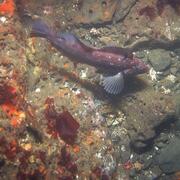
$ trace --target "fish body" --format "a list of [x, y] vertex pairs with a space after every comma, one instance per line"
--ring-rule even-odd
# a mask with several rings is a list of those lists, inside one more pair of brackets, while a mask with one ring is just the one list
[[136, 58], [129, 57], [127, 52], [123, 49], [118, 47], [110, 47], [96, 48], [88, 46], [77, 38], [74, 34], [68, 33], [57, 33], [53, 31], [50, 27], [40, 20], [36, 20], [32, 25], [32, 30], [31, 34], [34, 36], [38, 36], [43, 37], [49, 40], [53, 46], [62, 52], [67, 56], [73, 61], [93, 66], [99, 69], [102, 69], [111, 76], [104, 77], [103, 83], [104, 89], [108, 92], [112, 94], [117, 94], [121, 92], [123, 88], [124, 84], [124, 80], [123, 76], [134, 75], [141, 74], [147, 72], [148, 66], [141, 61], [140, 59]]

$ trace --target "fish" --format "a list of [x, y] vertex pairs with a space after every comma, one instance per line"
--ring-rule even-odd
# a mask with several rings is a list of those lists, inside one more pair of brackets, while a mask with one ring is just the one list
[[149, 68], [144, 62], [139, 59], [135, 57], [130, 56], [128, 51], [123, 48], [114, 46], [107, 46], [100, 48], [92, 47], [87, 45], [82, 41], [75, 35], [71, 33], [67, 32], [57, 32], [53, 30], [53, 28], [48, 25], [43, 21], [41, 19], [37, 19], [32, 22], [31, 29], [31, 37], [35, 37], [33, 36], [45, 38], [56, 48], [66, 56], [70, 58], [70, 60], [76, 63], [80, 63], [87, 64], [101, 70], [105, 74], [102, 79], [101, 83], [107, 93], [115, 95], [119, 94], [123, 91], [124, 85], [124, 80], [126, 76], [134, 76], [140, 74], [146, 73]]

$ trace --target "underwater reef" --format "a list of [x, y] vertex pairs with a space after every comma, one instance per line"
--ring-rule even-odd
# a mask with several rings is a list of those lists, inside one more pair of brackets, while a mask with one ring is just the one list
[[[137, 179], [142, 180], [147, 179], [171, 179], [176, 180], [180, 179], [180, 62], [180, 2], [176, 0], [120, 0], [90, 0], [58, 0], [29, 1], [25, 0], [0, 0], [0, 7], [0, 169], [1, 179], [34, 180], [52, 179], [59, 180], [89, 179], [93, 180], [98, 179], [109, 180], [124, 179]], [[110, 75], [103, 69], [79, 62], [73, 64], [73, 57], [67, 56], [47, 39], [36, 36], [31, 36], [33, 22], [38, 19], [46, 23], [55, 33], [59, 38], [58, 33], [73, 34], [87, 46], [84, 50], [95, 48], [102, 50], [102, 48], [108, 46], [108, 53], [112, 55], [120, 53], [127, 59], [138, 59], [149, 67], [147, 72], [136, 76], [124, 76], [124, 88], [120, 94], [112, 95], [105, 91], [101, 83], [103, 75]], [[134, 66], [129, 69], [137, 71]]]

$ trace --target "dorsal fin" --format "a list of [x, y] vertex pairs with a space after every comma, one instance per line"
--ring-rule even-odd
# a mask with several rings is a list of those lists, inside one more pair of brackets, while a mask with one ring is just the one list
[[108, 52], [117, 54], [127, 56], [129, 56], [130, 52], [130, 50], [128, 49], [123, 48], [119, 47], [109, 46], [107, 46], [100, 49], [101, 50], [105, 52]]

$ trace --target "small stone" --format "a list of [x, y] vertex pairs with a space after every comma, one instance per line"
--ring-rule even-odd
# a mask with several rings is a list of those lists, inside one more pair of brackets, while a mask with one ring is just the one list
[[137, 160], [134, 164], [134, 168], [138, 171], [142, 170], [142, 169], [144, 166], [145, 165], [139, 162]]
[[152, 172], [152, 176], [154, 179], [159, 177], [162, 173], [161, 169], [157, 166], [155, 166], [157, 165], [153, 166], [151, 170]]
[[131, 143], [134, 150], [135, 151], [139, 152], [147, 147], [147, 144], [141, 141], [132, 141]]
[[24, 148], [26, 151], [30, 151], [32, 148], [32, 144], [29, 143], [25, 145]]
[[136, 176], [136, 170], [135, 169], [131, 169], [129, 173], [129, 176], [133, 178], [134, 177]]
[[176, 114], [177, 120], [175, 124], [175, 129], [179, 131], [180, 131], [180, 94], [176, 96]]
[[157, 50], [153, 50], [149, 53], [148, 58], [151, 64], [155, 70], [156, 71], [161, 71], [159, 72], [166, 70], [171, 64], [171, 58], [169, 54], [170, 53], [166, 51], [161, 49], [155, 49]]
[[158, 140], [156, 141], [160, 142], [167, 143], [168, 139], [168, 135], [165, 133], [161, 133]]
[[170, 70], [170, 72], [174, 75], [176, 75], [178, 71], [178, 68], [174, 67], [173, 66]]
[[130, 179], [126, 177], [128, 176], [127, 171], [122, 167], [124, 166], [118, 166], [117, 169], [117, 174], [116, 178], [119, 180]]
[[38, 88], [34, 91], [37, 93], [39, 93], [41, 90], [42, 89]]
[[160, 153], [157, 157], [157, 161], [159, 165], [159, 166], [164, 173], [172, 173], [176, 172], [180, 170], [180, 139], [176, 137], [163, 149], [162, 149]]
[[131, 153], [129, 149], [127, 148], [125, 148], [125, 151], [121, 151], [121, 159], [122, 163], [124, 163], [128, 161], [131, 155]]
[[35, 159], [34, 155], [31, 155], [29, 158], [29, 162], [31, 163], [35, 163]]
[[139, 51], [135, 53], [136, 57], [141, 59], [144, 58], [145, 58], [145, 52], [143, 51]]
[[4, 16], [0, 18], [0, 21], [3, 23], [5, 23], [7, 19], [6, 20], [6, 16], [5, 18]]
[[158, 166], [154, 166], [150, 171], [146, 171], [145, 175], [146, 173], [146, 177], [142, 178], [148, 180], [152, 180], [159, 179], [160, 175], [161, 177], [162, 172], [159, 168]]
[[148, 158], [150, 159], [146, 159], [144, 163], [143, 170], [144, 170], [148, 169], [151, 165], [153, 160], [151, 159], [153, 158]]
[[116, 162], [111, 154], [108, 154], [104, 156], [103, 159], [103, 163], [105, 172], [108, 172], [109, 175], [109, 173], [112, 174], [113, 173], [116, 167]]
[[5, 164], [5, 160], [2, 158], [0, 158], [0, 167], [4, 166]]
[[172, 57], [176, 57], [176, 53], [172, 51], [170, 53], [171, 58]]
[[174, 51], [176, 55], [180, 56], [180, 48], [176, 49], [174, 50], [176, 51]]
[[106, 115], [106, 120], [107, 126], [116, 126], [122, 123], [125, 119], [125, 117], [123, 113], [119, 112], [118, 114], [111, 113]]
[[161, 149], [162, 148], [167, 144], [162, 143], [164, 142], [160, 142], [156, 144], [157, 147]]

